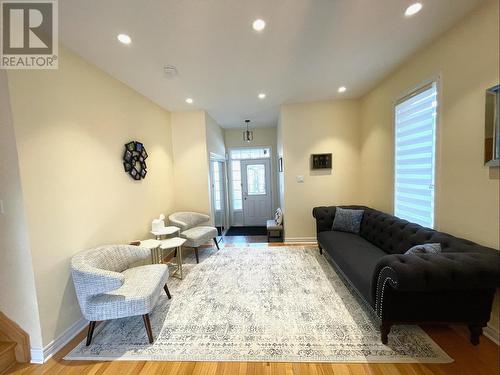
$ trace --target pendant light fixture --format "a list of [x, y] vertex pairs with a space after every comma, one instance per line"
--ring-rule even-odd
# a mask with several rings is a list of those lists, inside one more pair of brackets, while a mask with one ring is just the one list
[[246, 130], [244, 130], [243, 135], [243, 139], [245, 142], [249, 142], [253, 141], [253, 131], [249, 130], [249, 126], [250, 120], [246, 119], [248, 120], [245, 120], [246, 126]]

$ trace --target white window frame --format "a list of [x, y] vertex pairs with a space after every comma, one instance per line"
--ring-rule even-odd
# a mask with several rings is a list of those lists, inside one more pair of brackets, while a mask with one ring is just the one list
[[441, 188], [439, 176], [442, 147], [441, 142], [441, 131], [440, 127], [442, 111], [441, 75], [437, 75], [431, 77], [401, 94], [393, 101], [392, 113], [393, 119], [392, 136], [393, 146], [392, 155], [393, 159], [392, 188], [392, 211], [395, 215], [396, 201], [396, 137], [397, 133], [396, 114], [396, 107], [404, 101], [414, 95], [416, 95], [420, 92], [425, 91], [426, 88], [433, 84], [436, 86], [436, 98], [437, 102], [435, 131], [434, 148], [434, 196], [433, 229], [439, 230], [439, 199]]

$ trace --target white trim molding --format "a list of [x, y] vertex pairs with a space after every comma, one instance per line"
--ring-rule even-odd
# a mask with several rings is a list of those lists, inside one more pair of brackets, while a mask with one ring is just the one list
[[317, 242], [317, 241], [316, 237], [285, 237], [285, 243], [312, 243], [316, 244]]
[[500, 345], [500, 331], [496, 328], [491, 325], [491, 323], [488, 323], [487, 327], [485, 327], [483, 331], [484, 335], [492, 341], [497, 345]]
[[38, 364], [43, 364], [48, 360], [56, 353], [60, 350], [67, 344], [79, 333], [87, 326], [88, 322], [83, 317], [71, 326], [58, 337], [52, 341], [47, 345], [43, 348], [31, 348], [31, 363]]

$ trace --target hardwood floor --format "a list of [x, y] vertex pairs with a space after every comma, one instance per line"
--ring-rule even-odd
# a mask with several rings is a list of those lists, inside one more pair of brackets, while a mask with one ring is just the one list
[[[84, 330], [44, 365], [19, 364], [8, 373], [23, 374], [56, 374], [103, 375], [166, 374], [176, 375], [205, 374], [241, 375], [246, 374], [258, 375], [263, 374], [288, 375], [292, 374], [311, 375], [464, 375], [500, 375], [500, 348], [485, 337], [481, 336], [481, 345], [473, 346], [469, 343], [467, 330], [462, 327], [425, 326], [424, 329], [440, 347], [446, 351], [455, 361], [448, 364], [367, 364], [332, 363], [291, 363], [247, 362], [162, 362], [142, 361], [128, 362], [124, 361], [102, 362], [80, 361], [66, 361], [62, 359], [77, 343], [84, 339], [86, 333]], [[226, 247], [243, 246], [253, 247], [260, 246], [256, 243], [240, 242], [226, 242]], [[284, 245], [276, 243], [277, 247]]]
[[228, 245], [233, 244], [244, 245], [250, 243], [266, 243], [267, 241], [267, 236], [223, 236], [222, 239], [222, 243]]

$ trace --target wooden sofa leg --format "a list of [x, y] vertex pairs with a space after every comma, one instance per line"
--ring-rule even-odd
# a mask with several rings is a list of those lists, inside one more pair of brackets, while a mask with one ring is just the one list
[[388, 336], [390, 332], [392, 324], [388, 322], [382, 322], [381, 327], [380, 325], [381, 336], [381, 340], [384, 345], [387, 345], [388, 341]]
[[322, 255], [323, 254], [323, 250], [320, 244], [318, 244], [319, 250], [319, 254]]
[[198, 248], [194, 248], [194, 251], [196, 259], [196, 263], [199, 263], [199, 261]]
[[90, 323], [89, 321], [88, 333], [87, 335], [86, 346], [89, 346], [91, 343], [94, 330], [96, 322], [97, 321], [91, 321]]
[[171, 295], [168, 288], [167, 284], [165, 284], [164, 287], [164, 291], [165, 291], [168, 298], [169, 299], [171, 299]]
[[470, 335], [470, 341], [472, 344], [473, 345], [478, 345], [480, 342], [480, 337], [483, 333], [483, 329], [481, 325], [469, 325]]
[[152, 330], [149, 317], [149, 314], [144, 314], [143, 317], [144, 322], [148, 337], [149, 343], [151, 344], [154, 342]]
[[216, 238], [213, 238], [213, 240], [216, 246], [217, 250], [220, 250], [219, 245]]

